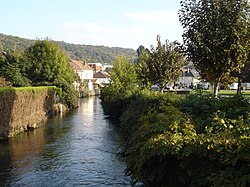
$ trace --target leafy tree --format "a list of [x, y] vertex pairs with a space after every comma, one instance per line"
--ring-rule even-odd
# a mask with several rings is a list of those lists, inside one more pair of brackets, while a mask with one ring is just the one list
[[102, 88], [101, 93], [102, 102], [104, 109], [104, 111], [114, 118], [118, 118], [117, 116], [121, 114], [124, 109], [129, 102], [129, 98], [130, 98], [132, 94], [136, 92], [138, 88], [138, 82], [137, 75], [135, 69], [134, 64], [129, 61], [128, 59], [123, 56], [120, 56], [113, 62], [114, 66], [112, 70], [111, 71], [111, 81], [110, 85], [106, 86], [107, 87]]
[[55, 42], [47, 40], [37, 40], [34, 45], [28, 48], [25, 52], [27, 59], [26, 59], [28, 63], [27, 74], [33, 85], [55, 85], [62, 88], [62, 102], [66, 104], [70, 108], [77, 107], [77, 99], [78, 95], [73, 87], [73, 82], [75, 78], [75, 74], [72, 67], [70, 66], [68, 57], [65, 53]]
[[148, 64], [150, 56], [150, 51], [146, 48], [144, 46], [140, 46], [137, 50], [137, 53], [138, 57], [136, 61], [136, 71], [138, 75], [138, 78], [142, 84], [142, 86], [146, 87], [150, 86], [150, 79], [149, 81], [150, 74], [148, 66], [147, 62]]
[[157, 46], [156, 48], [152, 47], [151, 50], [141, 48], [140, 53], [138, 68], [138, 73], [140, 77], [141, 77], [144, 84], [148, 84], [148, 82], [152, 84], [156, 84], [160, 86], [161, 91], [170, 83], [174, 82], [180, 75], [181, 73], [181, 68], [185, 65], [186, 61], [184, 56], [182, 52], [182, 47], [176, 41], [174, 42], [170, 42], [166, 41], [166, 44], [162, 44], [160, 40], [160, 36], [158, 34], [157, 39]]
[[249, 44], [249, 7], [248, 0], [195, 0], [187, 0], [185, 1], [181, 1], [181, 8], [179, 12], [179, 19], [184, 29], [183, 40], [184, 38], [184, 43], [187, 47], [187, 53], [188, 57], [194, 64], [197, 69], [203, 77], [213, 84], [214, 88], [214, 95], [218, 95], [218, 86], [224, 76], [232, 71], [240, 71], [241, 66], [246, 62]]
[[135, 90], [138, 85], [138, 81], [134, 66], [130, 61], [123, 56], [119, 56], [113, 63], [114, 65], [112, 70], [111, 71], [111, 83], [110, 87], [116, 92], [120, 92], [120, 93], [124, 92], [124, 93], [133, 91], [134, 90]]
[[23, 54], [18, 52], [19, 53], [15, 52], [7, 51], [5, 54], [4, 52], [0, 59], [0, 75], [4, 77], [7, 80], [5, 81], [11, 82], [12, 85], [16, 87], [25, 86], [29, 86], [30, 84], [30, 80], [26, 77], [25, 70], [26, 65], [24, 59]]
[[65, 53], [55, 42], [47, 40], [37, 40], [33, 46], [29, 47], [26, 51], [27, 60], [29, 63], [28, 72], [28, 76], [34, 85], [38, 85], [42, 84], [44, 85], [55, 84], [64, 80], [70, 83], [73, 83], [74, 79], [74, 72], [72, 68], [69, 63], [69, 59]]

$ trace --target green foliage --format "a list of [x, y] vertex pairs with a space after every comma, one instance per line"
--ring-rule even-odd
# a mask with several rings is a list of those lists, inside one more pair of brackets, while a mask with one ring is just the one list
[[112, 70], [111, 71], [111, 84], [110, 86], [115, 92], [120, 93], [125, 95], [129, 95], [131, 91], [134, 91], [138, 85], [137, 80], [138, 80], [137, 77], [134, 66], [130, 61], [123, 56], [119, 57], [113, 62], [114, 65]]
[[0, 75], [4, 77], [7, 81], [12, 83], [13, 86], [17, 87], [24, 86], [28, 86], [30, 85], [30, 81], [25, 75], [25, 71], [26, 65], [24, 61], [24, 58], [22, 53], [8, 51], [6, 54], [1, 56], [0, 61]]
[[[135, 50], [117, 47], [96, 46], [88, 45], [83, 45], [71, 44], [64, 42], [57, 42], [57, 43], [63, 50], [67, 51], [68, 54], [71, 59], [80, 60], [86, 59], [89, 63], [96, 63], [109, 64], [113, 62], [117, 57], [122, 55], [126, 56], [130, 58], [130, 61], [132, 61], [136, 58], [136, 54]], [[17, 37], [1, 34], [0, 35], [0, 50], [3, 48], [2, 50], [6, 51], [11, 49], [12, 50], [16, 50], [23, 51], [30, 47], [32, 45], [34, 45], [35, 41]], [[1, 46], [2, 43], [2, 47]]]
[[114, 60], [120, 56], [125, 56], [130, 59], [129, 60], [129, 61], [133, 61], [136, 57], [136, 53], [133, 49], [129, 49], [117, 47], [96, 46], [88, 45], [80, 45], [70, 44], [63, 42], [58, 42], [58, 43], [64, 50], [68, 52], [70, 58], [78, 60], [86, 59], [88, 63], [93, 63], [110, 64], [110, 63], [114, 62]]
[[69, 60], [67, 56], [64, 52], [55, 42], [47, 40], [37, 40], [33, 46], [29, 47], [25, 54], [29, 63], [28, 72], [28, 76], [34, 85], [38, 85], [42, 83], [46, 83], [46, 82], [54, 84], [63, 79], [64, 80], [70, 83], [73, 83], [74, 79], [74, 73], [72, 68], [69, 63]]
[[3, 87], [11, 87], [11, 83], [7, 81], [6, 81], [4, 77], [0, 76], [0, 88]]
[[180, 110], [186, 113], [192, 117], [196, 125], [195, 129], [199, 132], [204, 132], [205, 127], [210, 121], [212, 117], [212, 116], [216, 111], [216, 105], [217, 99], [211, 93], [198, 90], [192, 94], [188, 95], [179, 102], [179, 106]]
[[14, 51], [23, 51], [28, 48], [28, 47], [34, 43], [34, 41], [32, 40], [30, 40], [13, 36], [2, 34], [0, 34], [0, 50], [5, 51], [11, 50]]
[[151, 50], [145, 49], [141, 47], [137, 50], [139, 57], [139, 62], [137, 66], [137, 72], [143, 83], [146, 87], [148, 83], [155, 85], [159, 85], [160, 89], [163, 91], [167, 84], [173, 83], [181, 74], [181, 69], [186, 63], [184, 56], [182, 53], [182, 49], [180, 45], [176, 42], [168, 42], [167, 40], [165, 45], [161, 45], [160, 36], [157, 36], [157, 47], [155, 48], [152, 47]]
[[6, 87], [0, 88], [0, 92], [17, 92], [28, 91], [33, 93], [33, 94], [35, 93], [47, 91], [51, 91], [52, 90], [56, 92], [56, 94], [60, 94], [61, 92], [62, 91], [58, 88], [54, 86], [41, 86], [37, 87], [32, 86], [28, 87], [16, 87], [18, 88], [10, 87]]
[[120, 115], [130, 99], [130, 96], [138, 90], [138, 82], [137, 77], [134, 66], [129, 60], [122, 56], [117, 58], [114, 62], [114, 66], [112, 70], [111, 71], [111, 84], [103, 88], [102, 87], [101, 94], [102, 101], [104, 108], [104, 110], [112, 117], [116, 117]]
[[170, 103], [174, 103], [181, 98], [180, 94], [178, 97], [176, 94], [163, 94], [146, 90], [144, 90], [140, 92], [136, 92], [130, 99], [129, 103], [122, 115], [120, 119], [123, 130], [125, 134], [125, 137], [129, 137], [131, 136], [130, 132], [133, 131], [131, 132], [138, 130], [138, 126], [141, 115], [146, 115], [151, 112], [157, 109], [157, 111], [161, 112], [161, 106], [164, 106], [169, 104]]
[[62, 89], [61, 92], [61, 101], [59, 101], [63, 103], [67, 105], [66, 106], [70, 109], [78, 107], [78, 98], [79, 94], [75, 89], [73, 85], [73, 84], [70, 83], [65, 81], [66, 80], [62, 80], [56, 84], [56, 86]]
[[224, 76], [232, 71], [240, 71], [247, 59], [249, 47], [249, 20], [250, 12], [248, 0], [226, 0], [206, 1], [200, 0], [196, 1], [190, 0], [185, 1], [181, 1], [181, 9], [179, 12], [180, 21], [184, 29], [183, 40], [184, 38], [184, 43], [187, 47], [187, 53], [188, 57], [194, 64], [196, 68], [204, 78], [214, 84], [214, 94], [217, 95], [218, 91], [218, 86]]
[[216, 98], [207, 92], [198, 92], [188, 95], [162, 94], [144, 90], [131, 95], [125, 109], [117, 112], [122, 112], [120, 119], [122, 129], [123, 129], [127, 143], [125, 154], [128, 167], [126, 171], [135, 181], [139, 180], [145, 183], [149, 186], [250, 186], [250, 140], [250, 115], [249, 100], [242, 97], [228, 97]]
[[70, 108], [76, 107], [78, 104], [77, 100], [78, 98], [78, 93], [74, 90], [73, 83], [75, 79], [75, 74], [72, 67], [70, 66], [68, 57], [65, 53], [55, 42], [47, 40], [37, 40], [35, 44], [27, 49], [25, 53], [26, 57], [26, 61], [28, 62], [27, 74], [33, 85], [55, 85], [62, 89], [62, 102], [66, 104]]

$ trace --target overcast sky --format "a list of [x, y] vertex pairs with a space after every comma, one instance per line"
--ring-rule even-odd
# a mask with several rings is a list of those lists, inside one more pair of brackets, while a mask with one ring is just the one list
[[159, 33], [163, 42], [166, 38], [171, 41], [177, 40], [182, 43], [182, 28], [178, 20], [177, 12], [180, 8], [180, 0], [2, 0], [1, 5], [0, 16], [1, 18], [0, 33], [17, 36], [30, 39], [43, 38], [47, 37], [54, 40], [77, 44], [98, 45], [103, 45], [111, 47], [121, 47], [137, 49], [141, 44], [148, 48], [151, 45], [156, 45], [156, 37]]

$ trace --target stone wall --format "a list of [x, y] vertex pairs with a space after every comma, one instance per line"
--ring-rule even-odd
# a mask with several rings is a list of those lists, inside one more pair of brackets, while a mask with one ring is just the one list
[[54, 114], [57, 110], [56, 101], [56, 87], [29, 87], [27, 88], [20, 88], [12, 89], [0, 90], [0, 139], [11, 137], [25, 130], [35, 128], [43, 124], [47, 119], [49, 117]]

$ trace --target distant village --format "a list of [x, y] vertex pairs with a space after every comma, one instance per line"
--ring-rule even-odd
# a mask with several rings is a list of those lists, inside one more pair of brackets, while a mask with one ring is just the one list
[[[110, 80], [111, 76], [110, 71], [113, 67], [113, 65], [104, 65], [100, 63], [87, 63], [86, 61], [70, 60], [70, 63], [74, 70], [78, 75], [80, 79], [79, 81], [74, 83], [75, 89], [79, 91], [80, 95], [80, 97], [83, 97], [86, 91], [85, 89], [84, 91], [84, 86], [87, 86], [87, 91], [88, 93], [97, 94], [99, 94], [94, 92], [96, 92], [97, 88], [102, 87], [110, 83]], [[83, 86], [82, 83], [86, 83]]]
[[[84, 89], [81, 83], [85, 83], [87, 87], [88, 92], [95, 92], [99, 88], [109, 84], [111, 79], [111, 75], [110, 71], [114, 66], [109, 64], [93, 63], [88, 63], [85, 61], [74, 60], [70, 60], [70, 64], [78, 75], [81, 81], [74, 83], [75, 89], [79, 90], [80, 96], [84, 96]], [[195, 69], [192, 64], [183, 67], [181, 76], [172, 84], [167, 86], [164, 91], [172, 90], [176, 90], [201, 89], [207, 90], [211, 88], [210, 83], [202, 80], [200, 75]], [[228, 88], [232, 90], [237, 90], [238, 83], [232, 83]], [[250, 89], [250, 83], [242, 83], [242, 89], [245, 90]], [[153, 90], [158, 90], [157, 84], [152, 87]]]

